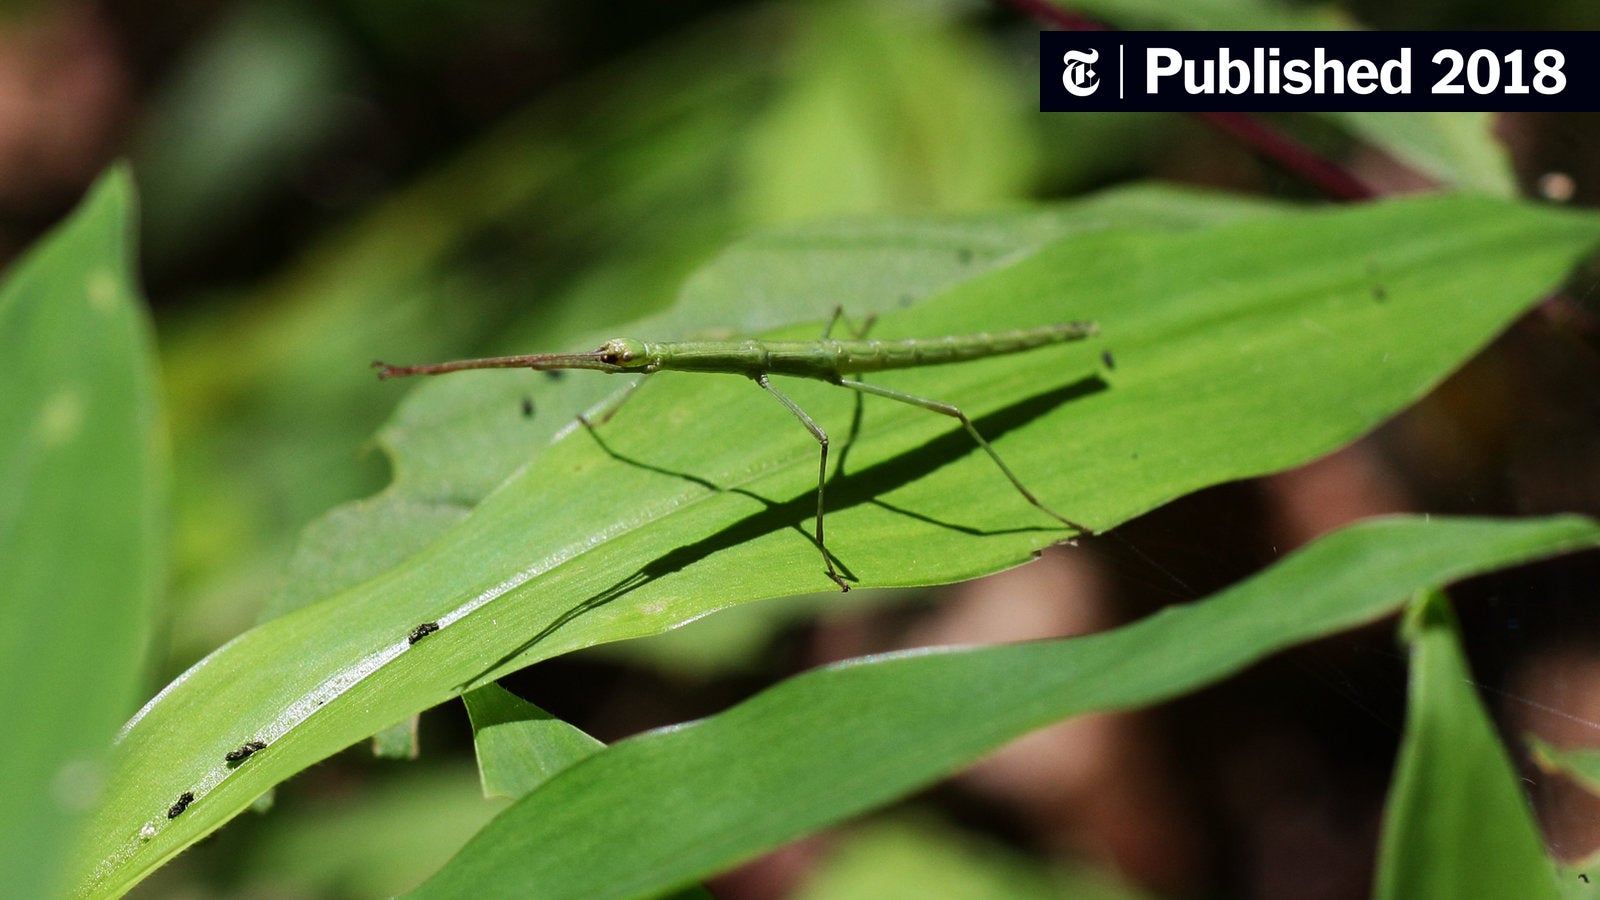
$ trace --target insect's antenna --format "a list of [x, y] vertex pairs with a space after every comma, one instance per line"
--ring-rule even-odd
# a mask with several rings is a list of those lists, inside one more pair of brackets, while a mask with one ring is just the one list
[[461, 360], [438, 363], [398, 366], [376, 361], [372, 362], [372, 368], [377, 369], [379, 380], [416, 375], [434, 375], [473, 369], [522, 368], [545, 370], [577, 368], [595, 369], [603, 371], [617, 371], [619, 367], [604, 361], [602, 350], [582, 353], [519, 355]]

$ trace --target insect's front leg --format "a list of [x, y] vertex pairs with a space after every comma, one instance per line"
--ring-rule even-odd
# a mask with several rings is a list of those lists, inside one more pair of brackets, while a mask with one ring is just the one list
[[[630, 383], [621, 391], [609, 396], [593, 407], [578, 416], [578, 420], [582, 425], [591, 430], [607, 423], [633, 394], [645, 379], [641, 377]], [[596, 413], [600, 414], [598, 419], [593, 418]]]
[[850, 591], [850, 585], [837, 573], [824, 541], [825, 489], [829, 440], [828, 434], [791, 399], [773, 386], [765, 372], [749, 376], [761, 387], [778, 400], [793, 413], [819, 443], [820, 450], [815, 539], [824, 560], [827, 576], [845, 592]]

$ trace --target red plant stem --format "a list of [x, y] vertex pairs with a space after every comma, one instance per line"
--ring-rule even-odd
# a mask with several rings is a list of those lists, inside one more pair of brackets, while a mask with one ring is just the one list
[[[1326, 159], [1301, 142], [1247, 114], [1213, 112], [1196, 115], [1282, 168], [1307, 180], [1332, 198], [1343, 201], [1365, 200], [1378, 196], [1377, 192], [1341, 167]], [[1065, 30], [1076, 31], [1098, 31], [1109, 30], [1103, 24], [1060, 8], [1047, 0], [1001, 0], [1032, 17]]]
[[1210, 112], [1194, 114], [1289, 171], [1299, 175], [1315, 185], [1331, 198], [1343, 201], [1356, 201], [1372, 199], [1379, 193], [1350, 174], [1347, 170], [1322, 157], [1304, 144], [1269, 126], [1248, 114], [1235, 112]]

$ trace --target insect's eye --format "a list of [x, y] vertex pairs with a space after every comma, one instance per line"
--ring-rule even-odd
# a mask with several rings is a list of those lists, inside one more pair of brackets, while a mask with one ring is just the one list
[[624, 339], [614, 339], [601, 344], [595, 352], [595, 359], [604, 365], [627, 369], [634, 368], [644, 364], [640, 361], [648, 357], [646, 349], [641, 342]]

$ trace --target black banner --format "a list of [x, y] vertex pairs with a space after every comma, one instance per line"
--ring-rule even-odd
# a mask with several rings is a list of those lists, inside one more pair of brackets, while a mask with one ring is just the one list
[[1040, 111], [1582, 111], [1600, 108], [1600, 32], [1049, 32], [1041, 32]]

